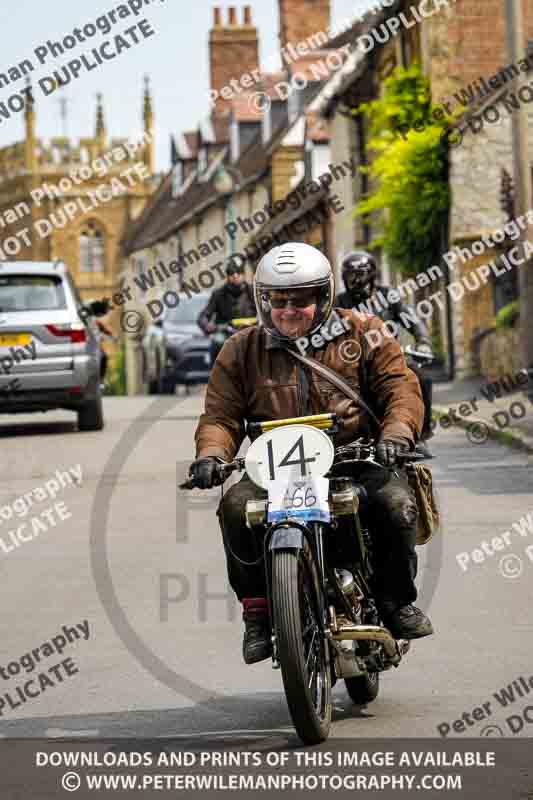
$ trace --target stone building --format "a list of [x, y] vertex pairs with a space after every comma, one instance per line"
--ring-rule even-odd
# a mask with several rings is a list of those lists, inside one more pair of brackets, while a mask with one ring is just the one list
[[[388, 7], [367, 15], [362, 26], [356, 26], [344, 36], [353, 43], [353, 51], [342, 69], [334, 78], [318, 109], [330, 125], [332, 159], [337, 160], [347, 153], [353, 154], [359, 166], [367, 166], [373, 157], [368, 147], [368, 126], [365, 116], [350, 113], [360, 105], [380, 96], [383, 82], [396, 66], [407, 66], [417, 61], [430, 81], [433, 102], [451, 112], [466, 106], [459, 129], [461, 142], [450, 150], [450, 174], [451, 206], [448, 230], [441, 232], [441, 254], [458, 247], [472, 249], [472, 244], [502, 228], [507, 220], [500, 203], [502, 171], [512, 172], [512, 139], [509, 113], [491, 114], [479, 132], [474, 133], [468, 123], [469, 115], [486, 113], [493, 104], [505, 107], [509, 81], [519, 75], [506, 58], [504, 4], [497, 0], [481, 3], [476, 0], [429, 0], [423, 4], [425, 12], [418, 22], [413, 21], [412, 3], [398, 0]], [[461, 281], [479, 266], [505, 254], [500, 247], [463, 260], [459, 256], [448, 274], [447, 264], [443, 263], [444, 279], [431, 290], [441, 290], [446, 300], [442, 307], [435, 307], [431, 321], [434, 331], [438, 331], [453, 374], [458, 377], [479, 373], [481, 342], [493, 330], [495, 314], [506, 298], [500, 282], [491, 279], [454, 300], [446, 290], [446, 283]], [[369, 189], [368, 177], [360, 170], [357, 180], [346, 184], [342, 198], [347, 211], [344, 219], [336, 220], [335, 247], [339, 256], [350, 249], [368, 246], [376, 236], [375, 226], [353, 219], [353, 209]], [[533, 6], [524, 2], [525, 44], [533, 39]], [[402, 275], [391, 275], [385, 259], [381, 257], [382, 281], [400, 283]], [[533, 128], [528, 146], [533, 159]], [[391, 24], [393, 18], [400, 23], [396, 26]], [[468, 285], [475, 286], [473, 277]]]
[[30, 99], [25, 107], [25, 140], [0, 149], [0, 258], [10, 260], [48, 261], [58, 259], [67, 265], [84, 300], [111, 296], [118, 287], [120, 265], [119, 244], [126, 226], [141, 213], [154, 188], [154, 116], [149, 88], [146, 80], [142, 111], [144, 133], [140, 133], [136, 140], [108, 138], [101, 95], [97, 101], [94, 135], [75, 142], [65, 137], [57, 137], [46, 143], [37, 136], [38, 110]]

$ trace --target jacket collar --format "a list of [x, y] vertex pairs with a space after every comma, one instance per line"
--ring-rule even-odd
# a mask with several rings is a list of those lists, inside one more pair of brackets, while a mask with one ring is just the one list
[[267, 350], [280, 349], [284, 349], [280, 341], [275, 338], [269, 333], [265, 329], [265, 349]]

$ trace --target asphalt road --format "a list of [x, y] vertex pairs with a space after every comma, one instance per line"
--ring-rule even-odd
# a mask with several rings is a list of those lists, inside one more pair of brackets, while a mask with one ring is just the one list
[[[0, 735], [26, 737], [71, 735], [104, 736], [212, 738], [218, 731], [235, 740], [252, 734], [273, 742], [292, 733], [279, 673], [266, 662], [249, 667], [242, 662], [240, 608], [228, 593], [222, 547], [215, 514], [219, 490], [191, 495], [177, 509], [175, 484], [192, 455], [195, 424], [202, 403], [200, 394], [184, 398], [107, 398], [105, 405], [107, 424], [104, 433], [78, 433], [69, 413], [0, 418], [3, 477], [0, 489], [0, 564], [2, 577], [1, 668]], [[420, 551], [421, 606], [428, 608], [436, 630], [435, 636], [415, 643], [399, 669], [384, 674], [379, 698], [365, 709], [353, 707], [340, 681], [335, 688], [333, 737], [435, 737], [446, 722], [452, 736], [514, 735], [507, 718], [533, 704], [533, 688], [520, 694], [506, 709], [493, 695], [516, 679], [533, 677], [531, 605], [532, 594], [533, 530], [522, 537], [511, 525], [533, 509], [532, 458], [492, 442], [475, 447], [460, 429], [439, 432], [431, 443], [437, 459], [432, 462], [444, 513], [444, 531], [441, 540]], [[82, 485], [60, 487], [55, 499], [40, 499], [25, 516], [7, 519], [12, 502], [77, 464], [82, 466]], [[18, 675], [6, 673], [7, 665], [61, 634], [61, 626], [81, 626], [88, 621], [89, 637], [66, 642], [62, 655], [39, 653], [41, 661], [32, 673], [27, 658]], [[64, 502], [69, 518], [41, 523], [39, 534], [15, 547], [7, 532], [57, 503]], [[15, 689], [40, 671], [70, 657], [67, 668], [35, 697], [22, 702]], [[508, 546], [490, 556], [492, 538], [510, 530]], [[477, 550], [464, 571], [456, 556]], [[532, 736], [533, 725], [527, 721], [515, 736]], [[466, 711], [463, 726], [451, 727]], [[474, 719], [472, 711], [490, 705]]]

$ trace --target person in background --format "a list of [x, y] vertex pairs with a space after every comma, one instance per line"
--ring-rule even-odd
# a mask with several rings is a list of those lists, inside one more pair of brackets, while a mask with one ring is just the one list
[[105, 380], [105, 376], [107, 371], [108, 361], [108, 356], [102, 345], [102, 341], [103, 337], [107, 337], [114, 341], [116, 341], [112, 330], [105, 322], [96, 318], [95, 323], [98, 330], [101, 335], [100, 342], [101, 359], [100, 372], [100, 382], [103, 384]]
[[[401, 315], [407, 314], [408, 308], [401, 300], [395, 303], [390, 303], [384, 308], [377, 302], [372, 305], [372, 299], [378, 290], [385, 298], [392, 287], [377, 285], [377, 264], [373, 256], [365, 251], [354, 251], [347, 254], [342, 261], [342, 277], [347, 291], [337, 295], [335, 307], [357, 310], [360, 304], [365, 304], [361, 311], [370, 311], [375, 308], [373, 312], [384, 321], [390, 320], [404, 327], [415, 339], [416, 349], [429, 355], [432, 351], [431, 340], [425, 324], [420, 320], [413, 322], [407, 327]], [[432, 436], [431, 424], [432, 404], [432, 379], [422, 370], [410, 361], [409, 367], [416, 375], [420, 383], [425, 412], [422, 430], [420, 438], [423, 442]]]
[[[232, 319], [241, 318], [256, 317], [256, 310], [252, 287], [245, 280], [243, 267], [238, 266], [230, 259], [226, 267], [226, 273], [227, 279], [223, 286], [213, 292], [207, 305], [199, 315], [197, 321], [198, 325], [207, 336], [217, 331], [217, 326], [230, 323]], [[213, 364], [223, 344], [212, 340], [211, 349], [211, 359]]]

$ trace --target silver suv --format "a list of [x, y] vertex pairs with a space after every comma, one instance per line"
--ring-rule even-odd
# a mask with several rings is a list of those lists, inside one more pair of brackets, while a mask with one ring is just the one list
[[101, 430], [104, 424], [100, 383], [100, 352], [98, 331], [91, 317], [105, 312], [95, 303], [84, 306], [65, 265], [60, 262], [0, 262], [0, 411], [7, 413], [23, 413], [61, 408], [77, 412], [79, 430]]

